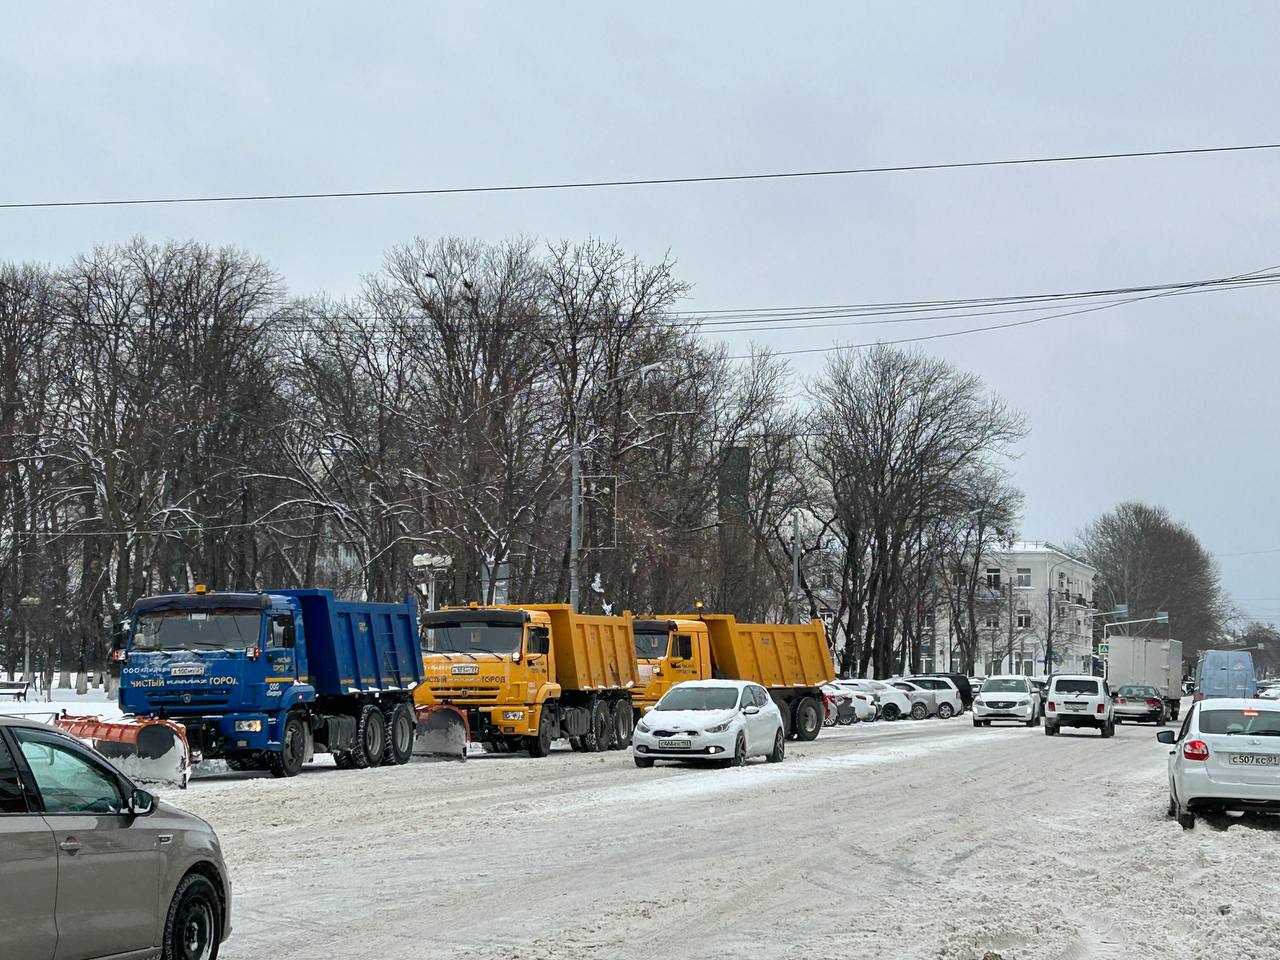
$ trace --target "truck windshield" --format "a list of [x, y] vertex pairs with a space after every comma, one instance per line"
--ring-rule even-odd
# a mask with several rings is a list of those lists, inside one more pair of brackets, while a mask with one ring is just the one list
[[442, 653], [510, 655], [520, 650], [523, 632], [522, 626], [509, 623], [440, 621], [425, 625], [424, 650], [433, 653]]
[[635, 655], [637, 659], [659, 659], [666, 656], [668, 650], [669, 636], [667, 632], [647, 633], [636, 632], [634, 636]]
[[259, 645], [262, 614], [256, 611], [211, 609], [195, 611], [168, 611], [145, 614], [138, 617], [130, 648], [139, 651], [215, 650], [242, 650]]
[[712, 687], [682, 686], [671, 689], [658, 703], [655, 709], [659, 711], [675, 711], [686, 710], [697, 711], [726, 710], [733, 709], [738, 703], [738, 689], [729, 687]]

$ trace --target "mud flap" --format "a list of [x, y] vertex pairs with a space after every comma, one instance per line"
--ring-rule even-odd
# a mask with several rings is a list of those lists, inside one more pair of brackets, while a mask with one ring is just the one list
[[470, 737], [468, 720], [464, 712], [453, 706], [441, 705], [437, 706], [420, 706], [415, 709], [416, 725], [413, 753], [414, 759], [442, 759], [465, 760]]
[[142, 783], [170, 785], [185, 789], [190, 779], [193, 765], [191, 752], [184, 726], [168, 720], [127, 718], [119, 720], [105, 721], [95, 717], [62, 715], [54, 721], [59, 728], [88, 743], [113, 765], [132, 780]]

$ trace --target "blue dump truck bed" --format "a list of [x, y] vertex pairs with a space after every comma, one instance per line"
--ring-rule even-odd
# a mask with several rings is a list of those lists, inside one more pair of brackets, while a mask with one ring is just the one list
[[318, 696], [339, 696], [359, 692], [409, 691], [423, 679], [423, 663], [418, 636], [416, 606], [411, 600], [398, 604], [356, 602], [336, 600], [332, 591], [323, 589], [271, 590], [271, 593], [296, 599], [301, 609], [306, 636], [310, 681]]

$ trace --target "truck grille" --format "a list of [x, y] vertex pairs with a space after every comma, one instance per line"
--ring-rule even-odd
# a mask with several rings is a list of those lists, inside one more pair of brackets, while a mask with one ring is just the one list
[[442, 701], [485, 701], [492, 702], [498, 699], [500, 691], [498, 687], [472, 687], [450, 686], [438, 686], [432, 685], [430, 689], [434, 697]]

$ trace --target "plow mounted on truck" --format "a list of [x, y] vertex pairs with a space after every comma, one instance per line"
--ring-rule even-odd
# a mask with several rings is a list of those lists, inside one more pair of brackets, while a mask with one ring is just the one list
[[127, 717], [114, 720], [105, 720], [92, 716], [76, 716], [63, 714], [53, 720], [57, 727], [88, 743], [131, 779], [143, 783], [170, 785], [185, 789], [190, 779], [194, 763], [184, 725], [169, 720]]
[[451, 705], [436, 705], [420, 706], [416, 708], [416, 731], [413, 752], [414, 759], [466, 760], [471, 734], [467, 716], [464, 711]]

